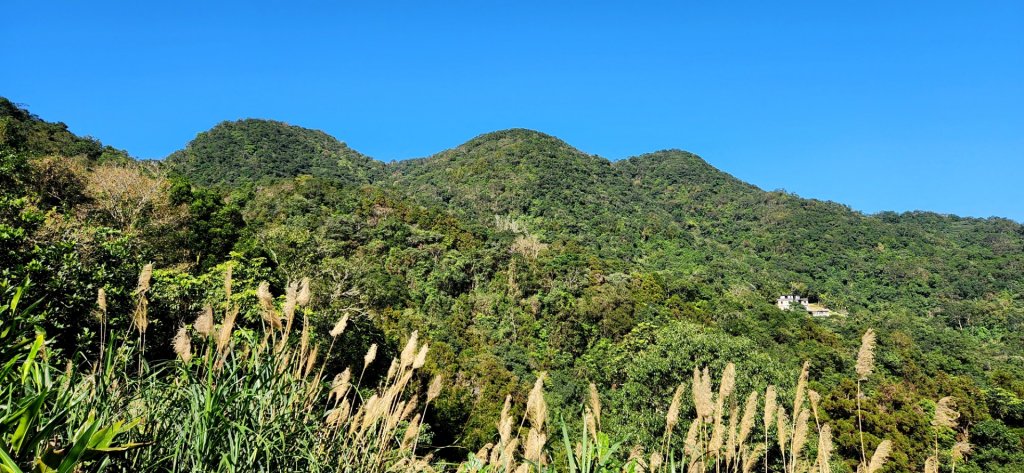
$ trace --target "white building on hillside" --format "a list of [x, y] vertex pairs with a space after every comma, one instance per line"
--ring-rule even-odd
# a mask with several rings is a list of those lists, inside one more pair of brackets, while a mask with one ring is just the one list
[[789, 310], [794, 303], [798, 303], [802, 305], [808, 313], [815, 317], [827, 317], [831, 315], [831, 311], [823, 305], [810, 303], [808, 299], [793, 295], [783, 295], [778, 298], [776, 304], [780, 310]]
[[806, 307], [809, 303], [808, 298], [802, 298], [798, 296], [794, 295], [783, 295], [778, 298], [776, 303], [777, 307], [781, 310], [789, 310], [793, 303], [799, 303]]

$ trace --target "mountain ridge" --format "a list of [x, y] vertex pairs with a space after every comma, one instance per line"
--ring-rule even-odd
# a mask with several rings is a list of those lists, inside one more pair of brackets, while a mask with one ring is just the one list
[[[538, 130], [516, 127], [482, 133], [462, 143], [426, 156], [402, 158], [389, 161], [383, 161], [349, 147], [345, 142], [322, 130], [294, 125], [278, 120], [262, 118], [245, 118], [236, 120], [225, 120], [208, 130], [199, 133], [197, 137], [209, 132], [226, 123], [251, 122], [266, 122], [306, 131], [327, 137], [338, 142], [362, 158], [362, 162], [371, 163], [373, 182], [380, 183], [387, 181], [386, 174], [393, 174], [395, 170], [408, 167], [410, 163], [421, 162], [442, 154], [476, 147], [493, 140], [507, 140], [513, 137], [533, 137], [570, 150], [608, 162], [615, 168], [630, 169], [637, 163], [649, 159], [665, 162], [665, 157], [684, 157], [687, 162], [695, 167], [711, 173], [719, 173], [722, 182], [741, 185], [751, 191], [776, 192], [781, 190], [770, 190], [738, 178], [726, 171], [715, 166], [699, 155], [681, 148], [668, 148], [615, 159], [608, 158], [595, 154], [588, 153], [555, 136]], [[1004, 220], [1018, 225], [1023, 224], [1011, 218], [997, 215], [989, 216], [969, 216], [923, 209], [903, 210], [882, 210], [874, 212], [867, 212], [851, 208], [846, 204], [834, 200], [800, 196], [792, 193], [802, 199], [822, 202], [833, 203], [846, 207], [853, 212], [870, 217], [898, 215], [931, 214], [939, 217], [978, 221], [997, 220]], [[184, 148], [173, 152], [161, 160], [165, 161], [173, 161], [187, 149], [193, 138]], [[287, 174], [273, 177], [283, 178], [292, 177], [298, 174]]]
[[[325, 356], [334, 368], [359, 365], [371, 343], [396, 356], [402, 339], [415, 329], [433, 351], [424, 368], [455, 382], [438, 402], [435, 445], [464, 444], [469, 452], [493, 440], [493, 421], [508, 393], [526, 393], [539, 371], [550, 374], [552, 412], [567, 412], [593, 381], [610, 407], [602, 421], [615, 438], [636, 438], [640, 444], [657, 444], [666, 400], [697, 364], [719, 371], [727, 361], [754, 375], [756, 385], [786, 386], [806, 360], [824, 413], [844, 432], [835, 439], [843, 457], [857, 459], [852, 353], [867, 327], [878, 330], [878, 371], [865, 390], [892, 394], [871, 399], [880, 414], [869, 425], [871, 436], [892, 438], [898, 471], [917, 471], [925, 455], [913, 446], [931, 443], [927, 407], [942, 396], [955, 396], [982, 456], [999, 452], [984, 432], [1024, 431], [1024, 366], [1020, 365], [1024, 316], [1024, 227], [1005, 220], [967, 220], [923, 212], [867, 216], [841, 205], [758, 188], [718, 170], [692, 152], [663, 150], [615, 162], [579, 150], [550, 135], [519, 128], [488, 133], [426, 158], [384, 166], [324, 134], [275, 121], [229, 122], [192, 147], [193, 157], [209, 155], [214, 166], [194, 168], [148, 162], [102, 162], [80, 156], [74, 136], [30, 133], [25, 141], [0, 141], [0, 167], [15, 171], [0, 177], [0, 281], [30, 278], [47, 312], [44, 322], [67, 352], [93, 349], [95, 289], [106, 288], [112, 307], [132, 309], [136, 304], [139, 267], [154, 263], [153, 291], [145, 293], [152, 340], [170, 340], [176, 329], [192, 325], [194, 314], [224, 299], [232, 280], [234, 300], [250, 306], [238, 319], [239, 329], [261, 331], [260, 294], [268, 285], [274, 295], [297, 290], [287, 282], [308, 276], [316, 294], [303, 309], [301, 326], [316, 326], [314, 347], [340, 314], [353, 314], [348, 334], [357, 338]], [[778, 309], [773, 302], [782, 294], [798, 294], [833, 310], [831, 319]], [[61, 127], [19, 118], [5, 122], [19, 129], [57, 130]], [[153, 360], [175, 356], [159, 341], [146, 354]], [[119, 332], [132, 330], [130, 316], [112, 319]], [[740, 392], [750, 389], [750, 376], [736, 379]], [[384, 366], [370, 367], [370, 377], [385, 376]], [[50, 151], [51, 135], [68, 144]], [[121, 220], [125, 210], [142, 218]], [[443, 453], [448, 461], [464, 452]]]

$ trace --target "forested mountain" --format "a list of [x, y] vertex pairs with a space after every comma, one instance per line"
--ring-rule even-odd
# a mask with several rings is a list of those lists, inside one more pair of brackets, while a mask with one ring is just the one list
[[202, 184], [221, 183], [232, 184], [263, 179], [285, 178], [307, 175], [332, 178], [347, 184], [366, 183], [378, 175], [383, 165], [353, 150], [343, 143], [321, 131], [307, 129], [269, 120], [246, 119], [230, 122], [223, 122], [193, 139], [186, 148], [167, 157], [166, 162], [171, 168]]
[[636, 194], [607, 159], [584, 153], [551, 136], [530, 130], [513, 129], [481, 135], [458, 147], [427, 158], [400, 161], [391, 166], [391, 177], [386, 182], [413, 198], [444, 206], [463, 217], [490, 224], [498, 217], [514, 218], [543, 241], [572, 241], [610, 258], [609, 261], [630, 260], [637, 256], [636, 247], [646, 234], [671, 232], [669, 215], [643, 196]]
[[986, 298], [1003, 291], [1019, 293], [1024, 289], [1024, 278], [1017, 276], [1024, 265], [1024, 226], [1006, 219], [969, 219], [924, 212], [888, 213], [866, 216], [843, 205], [803, 198], [780, 191], [767, 193], [718, 171], [693, 154], [669, 151], [650, 154], [614, 163], [641, 195], [655, 200], [698, 239], [729, 249], [733, 260], [749, 254], [756, 257], [745, 278], [752, 278], [762, 269], [774, 273], [777, 280], [794, 283], [798, 289], [842, 308], [879, 309], [896, 304], [925, 313], [941, 312], [948, 316], [957, 317], [965, 309], [944, 310], [943, 304]]
[[80, 137], [70, 132], [64, 123], [53, 123], [45, 121], [4, 97], [0, 97], [0, 143], [8, 149], [34, 156], [58, 155], [72, 157], [85, 157], [92, 160], [125, 159], [129, 157], [125, 151], [102, 145], [98, 140], [88, 137]]
[[[652, 466], [652, 453], [692, 457], [690, 425], [710, 455], [714, 425], [698, 395], [704, 380], [694, 368], [743, 373], [733, 380], [737, 394], [777, 386], [782, 404], [794, 407], [784, 424], [794, 429], [801, 416], [819, 441], [829, 424], [835, 453], [831, 471], [852, 471], [888, 438], [892, 453], [883, 471], [920, 471], [931, 456], [962, 471], [1020, 471], [1024, 466], [1024, 278], [1024, 226], [1006, 219], [968, 219], [922, 212], [865, 215], [838, 204], [758, 189], [716, 169], [696, 155], [671, 149], [614, 162], [580, 151], [549, 135], [521, 129], [489, 133], [430, 157], [385, 164], [366, 157], [323, 133], [258, 119], [221, 123], [160, 163], [102, 158], [113, 151], [7, 103], [0, 123], [0, 293], [11, 294], [28, 279], [25, 298], [40, 301], [20, 323], [46, 330], [50, 358], [81, 370], [85, 392], [102, 343], [126, 374], [118, 385], [138, 390], [103, 404], [133, 408], [100, 410], [106, 420], [125, 420], [137, 405], [167, 405], [182, 427], [149, 418], [134, 431], [135, 453], [111, 461], [120, 470], [218, 470], [226, 461], [238, 470], [319, 470], [335, 451], [316, 443], [323, 415], [337, 419], [339, 385], [357, 391], [349, 401], [370, 407], [374, 387], [396, 382], [410, 350], [401, 346], [414, 330], [425, 348], [406, 393], [432, 393], [416, 422], [404, 417], [390, 428], [423, 427], [416, 444], [398, 450], [461, 463], [489, 443], [515, 451], [508, 434], [541, 449], [514, 456], [541, 461], [562, 472], [583, 446], [562, 448], [562, 421], [574, 427], [580, 417], [616, 471], [631, 460], [630, 445], [647, 446], [644, 465]], [[292, 381], [304, 383], [295, 398], [317, 400], [293, 423], [262, 418], [267, 398], [253, 393], [219, 398], [222, 387]], [[230, 446], [240, 432], [269, 429], [249, 456], [215, 443], [192, 445], [188, 428]], [[835, 310], [830, 318], [775, 307], [775, 297], [794, 292]], [[277, 339], [311, 361], [286, 369], [257, 361]], [[783, 442], [763, 452], [764, 469], [789, 472], [800, 466]], [[228, 407], [197, 413], [187, 399], [168, 398], [177, 385], [200, 391]], [[523, 420], [499, 429], [495, 420], [537, 412], [539, 395], [551, 422], [542, 426]], [[869, 327], [878, 332], [877, 353], [865, 375], [861, 338]], [[202, 346], [208, 310], [214, 310], [225, 338]], [[719, 392], [724, 406], [712, 410], [736, 422], [744, 401]], [[773, 411], [753, 429], [758, 442], [778, 433]], [[680, 423], [675, 436], [665, 433], [672, 397], [676, 415], [694, 422]], [[180, 334], [192, 335], [198, 350], [183, 358]], [[251, 368], [258, 372], [210, 384], [206, 376], [234, 376]], [[348, 366], [353, 386], [330, 382]], [[951, 451], [972, 443], [970, 456], [954, 460]], [[96, 406], [83, 404], [73, 419], [86, 419]], [[801, 455], [817, 454], [826, 445], [813, 442]], [[438, 393], [428, 379], [436, 375], [446, 380]], [[210, 422], [197, 420], [215, 411], [226, 416]], [[308, 291], [289, 283], [309, 276]], [[939, 408], [955, 401], [958, 418]], [[288, 449], [275, 447], [271, 438], [289, 439]], [[813, 390], [813, 419], [804, 393]], [[274, 326], [285, 319], [296, 335]], [[183, 439], [167, 447], [167, 435]]]

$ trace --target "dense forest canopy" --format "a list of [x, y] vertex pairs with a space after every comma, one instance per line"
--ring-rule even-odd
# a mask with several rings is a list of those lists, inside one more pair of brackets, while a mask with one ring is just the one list
[[[348, 366], [367, 366], [366, 379], [389, 379], [387, 362], [414, 330], [431, 348], [421, 370], [448, 381], [421, 421], [430, 428], [417, 448], [448, 461], [460, 461], [497, 437], [496, 420], [509, 393], [515, 405], [524, 405], [538, 375], [546, 372], [551, 419], [577, 419], [592, 382], [606, 403], [601, 427], [612, 438], [643, 446], [685, 440], [663, 438], [665, 403], [697, 366], [719, 372], [735, 364], [740, 393], [769, 384], [790, 389], [805, 360], [820, 404], [820, 422], [833, 425], [837, 471], [854, 471], [864, 449], [891, 440], [892, 458], [885, 471], [921, 471], [933, 447], [949, 450], [965, 431], [974, 447], [960, 471], [1020, 471], [1024, 466], [1024, 225], [1005, 219], [972, 219], [924, 212], [863, 214], [836, 203], [801, 198], [783, 191], [765, 191], [730, 176], [690, 152], [666, 150], [613, 162], [581, 151], [550, 135], [519, 129], [489, 133], [430, 157], [385, 164], [366, 157], [325, 133], [266, 120], [222, 122], [161, 162], [141, 162], [0, 99], [0, 291], [6, 293], [30, 280], [25, 297], [37, 302], [34, 322], [52, 339], [50, 357], [83, 365], [97, 356], [104, 331], [96, 317], [98, 290], [103, 289], [109, 326], [130, 331], [140, 295], [138, 273], [153, 264], [145, 295], [148, 330], [140, 352], [153, 365], [176, 357], [169, 341], [211, 303], [236, 303], [240, 338], [261, 332], [265, 292], [287, 294], [290, 281], [310, 278], [310, 297], [301, 326], [314, 328], [305, 343], [332, 347], [322, 362], [332, 375]], [[878, 332], [877, 372], [862, 384], [853, 378], [855, 354], [868, 327]], [[831, 308], [833, 316], [821, 319], [775, 307], [776, 297], [794, 293]], [[961, 417], [939, 434], [929, 423], [939, 399], [954, 398]], [[335, 345], [325, 334], [343, 313], [347, 318], [346, 342]], [[379, 361], [362, 363], [370, 346], [380, 347]], [[768, 455], [774, 472], [785, 460], [775, 452]], [[679, 409], [686, 413], [700, 408], [687, 398]]]
[[367, 183], [381, 173], [383, 165], [353, 150], [343, 143], [323, 132], [292, 126], [280, 122], [265, 120], [248, 119], [222, 122], [208, 131], [201, 133], [185, 148], [168, 156], [165, 161], [169, 168], [188, 176], [195, 183], [207, 185], [214, 183], [237, 184], [249, 181], [306, 175], [312, 175], [330, 178], [347, 185]]

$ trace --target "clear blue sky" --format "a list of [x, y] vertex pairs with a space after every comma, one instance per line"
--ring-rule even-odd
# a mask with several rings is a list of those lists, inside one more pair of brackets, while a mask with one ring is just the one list
[[1024, 222], [1024, 3], [1020, 1], [871, 1], [598, 3], [594, 2], [357, 2], [127, 2], [10, 0], [3, 5], [1, 95], [29, 106], [32, 112], [145, 158], [163, 157], [218, 121], [248, 117], [272, 118], [325, 131], [382, 161], [422, 156], [449, 148], [485, 131], [522, 126], [554, 134], [584, 151], [615, 159], [664, 148], [682, 148], [698, 153], [715, 166], [766, 189], [783, 188], [807, 197], [835, 200], [864, 211], [923, 209], [974, 216], [1005, 216]]

